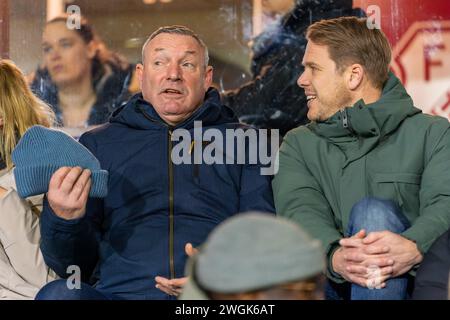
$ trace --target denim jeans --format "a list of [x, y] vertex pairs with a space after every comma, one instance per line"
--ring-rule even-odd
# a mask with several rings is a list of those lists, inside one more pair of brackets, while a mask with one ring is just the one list
[[[349, 222], [346, 232], [346, 238], [358, 233], [361, 229], [365, 229], [367, 234], [374, 231], [390, 231], [398, 234], [409, 228], [410, 224], [406, 217], [402, 213], [400, 208], [395, 202], [387, 200], [383, 200], [372, 197], [365, 197], [354, 205], [351, 211]], [[387, 280], [385, 288], [377, 289], [371, 289], [348, 283], [340, 284], [328, 281], [325, 292], [326, 299], [333, 300], [341, 299], [362, 300], [402, 300], [407, 298], [408, 292], [408, 287], [412, 282], [412, 278], [406, 274], [401, 276]]]
[[66, 279], [61, 279], [50, 282], [43, 287], [36, 295], [35, 300], [114, 300], [114, 297], [103, 293], [97, 290], [91, 286], [82, 282], [79, 289], [70, 289], [68, 288]]

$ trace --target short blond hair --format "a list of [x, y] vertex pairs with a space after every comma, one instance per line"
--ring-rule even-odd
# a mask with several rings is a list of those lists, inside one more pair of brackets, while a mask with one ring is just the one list
[[203, 50], [204, 52], [204, 67], [207, 68], [209, 61], [209, 54], [208, 49], [206, 45], [202, 39], [192, 30], [184, 26], [180, 25], [173, 25], [171, 26], [165, 26], [161, 27], [152, 33], [148, 38], [144, 44], [142, 48], [142, 63], [144, 63], [145, 53], [145, 49], [150, 41], [154, 39], [157, 35], [165, 33], [166, 34], [173, 34], [189, 36], [195, 39]]
[[34, 95], [27, 84], [24, 75], [18, 67], [11, 60], [0, 60], [0, 116], [3, 120], [3, 125], [0, 131], [0, 156], [5, 162], [8, 169], [13, 167], [11, 155], [20, 138], [25, 132], [29, 128], [34, 125], [42, 125], [48, 127], [53, 125], [55, 118], [54, 113], [48, 105]]
[[323, 45], [327, 46], [331, 58], [335, 63], [339, 72], [341, 72], [351, 64], [357, 63], [363, 66], [369, 79], [375, 87], [381, 89], [384, 85], [388, 78], [390, 61], [391, 61], [391, 47], [386, 37], [382, 31], [376, 28], [370, 29], [367, 23], [367, 18], [347, 17], [334, 18], [336, 19], [322, 20], [311, 25], [307, 30], [307, 39], [319, 45]]

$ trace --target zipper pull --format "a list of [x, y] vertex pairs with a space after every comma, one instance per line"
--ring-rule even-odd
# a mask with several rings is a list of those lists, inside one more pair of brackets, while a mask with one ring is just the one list
[[348, 122], [348, 118], [346, 109], [342, 109], [344, 110], [340, 110], [340, 111], [342, 115], [342, 120], [343, 126], [344, 128], [348, 128], [349, 127]]

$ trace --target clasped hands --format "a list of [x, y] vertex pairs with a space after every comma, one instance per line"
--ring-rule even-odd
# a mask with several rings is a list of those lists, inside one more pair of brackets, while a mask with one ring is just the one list
[[421, 262], [423, 257], [417, 247], [416, 243], [398, 234], [388, 231], [371, 232], [366, 235], [366, 230], [361, 230], [351, 237], [341, 239], [339, 242], [340, 247], [335, 251], [332, 257], [332, 262], [333, 270], [342, 276], [345, 280], [363, 287], [374, 288], [380, 289], [385, 287], [387, 280], [401, 275], [407, 272], [415, 265]]

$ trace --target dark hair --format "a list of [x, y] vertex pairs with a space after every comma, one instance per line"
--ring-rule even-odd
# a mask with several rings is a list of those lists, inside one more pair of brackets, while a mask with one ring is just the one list
[[[98, 80], [99, 81], [102, 77], [104, 72], [103, 64], [110, 64], [119, 68], [124, 69], [128, 67], [129, 65], [125, 58], [118, 54], [108, 49], [104, 43], [100, 38], [96, 32], [93, 27], [86, 18], [81, 16], [80, 19], [80, 27], [72, 30], [78, 34], [83, 40], [87, 45], [92, 41], [96, 41], [98, 45], [96, 54], [92, 62], [92, 77], [94, 88]], [[62, 22], [66, 24], [68, 19], [70, 19], [70, 15], [64, 14], [47, 21], [46, 26], [53, 23]]]

